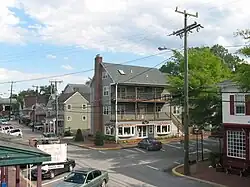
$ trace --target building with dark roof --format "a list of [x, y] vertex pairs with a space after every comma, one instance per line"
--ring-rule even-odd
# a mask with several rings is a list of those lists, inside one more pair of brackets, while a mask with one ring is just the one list
[[121, 140], [124, 139], [128, 139], [149, 137], [166, 136], [178, 134], [182, 129], [181, 120], [176, 115], [172, 113], [172, 108], [169, 103], [168, 97], [168, 93], [166, 89], [167, 83], [166, 75], [162, 73], [156, 68], [143, 67], [119, 64], [105, 63], [100, 55], [97, 55], [95, 59], [95, 67], [94, 76], [89, 87], [91, 88], [90, 101], [92, 103], [91, 124], [92, 133], [99, 131], [103, 132], [107, 135], [117, 135], [116, 138]]
[[51, 97], [47, 105], [47, 113], [46, 122], [48, 125], [48, 129], [45, 129], [46, 132], [50, 131], [50, 132], [55, 130], [55, 133], [57, 130], [59, 134], [61, 134], [70, 129], [72, 131], [77, 131], [77, 129], [82, 129], [80, 130], [88, 131], [90, 128], [90, 116], [91, 112], [90, 101], [90, 93], [84, 93], [76, 91], [72, 92], [64, 93], [59, 94], [58, 101], [58, 126], [57, 128], [56, 117], [56, 102], [54, 97]]

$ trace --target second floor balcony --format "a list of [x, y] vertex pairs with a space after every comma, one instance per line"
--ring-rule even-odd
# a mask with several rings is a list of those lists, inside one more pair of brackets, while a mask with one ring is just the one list
[[[166, 102], [167, 100], [167, 95], [166, 95], [161, 92], [141, 93], [131, 92], [127, 92], [121, 93], [123, 92], [118, 92], [117, 95], [117, 101], [120, 102]], [[114, 92], [112, 92], [111, 95], [112, 100], [116, 100], [116, 97]]]
[[[117, 121], [142, 121], [146, 120], [150, 121], [154, 121], [169, 120], [171, 115], [166, 112], [149, 112], [141, 114], [137, 114], [134, 112], [127, 112], [125, 113], [118, 113], [117, 116]], [[111, 114], [111, 121], [115, 121], [116, 120], [116, 116], [115, 114]]]

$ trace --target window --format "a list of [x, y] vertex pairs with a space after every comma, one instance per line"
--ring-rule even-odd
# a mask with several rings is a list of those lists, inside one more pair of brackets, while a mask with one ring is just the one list
[[101, 176], [102, 173], [100, 172], [102, 171], [96, 170], [92, 172], [94, 173], [93, 174], [94, 178], [96, 178], [100, 176]]
[[153, 126], [151, 126], [153, 125], [149, 126], [149, 133], [152, 134], [153, 132]]
[[241, 94], [243, 95], [238, 94], [236, 95], [235, 96], [235, 114], [245, 114], [245, 95]]
[[108, 135], [114, 135], [115, 134], [114, 131], [114, 127], [106, 126], [105, 129], [105, 134]]
[[108, 76], [107, 72], [102, 72], [102, 79], [106, 79]]
[[135, 134], [135, 127], [133, 126], [129, 126], [131, 127], [127, 126], [125, 127], [119, 127], [118, 130], [118, 135], [121, 136], [134, 136]]
[[70, 110], [71, 110], [72, 106], [69, 104], [68, 106], [67, 104], [67, 109]]
[[83, 104], [82, 107], [82, 108], [84, 111], [87, 107], [87, 105]]
[[82, 120], [85, 121], [86, 120], [86, 116], [82, 116]]
[[109, 87], [108, 86], [104, 86], [103, 89], [103, 96], [108, 96], [109, 94]]
[[104, 115], [108, 115], [109, 113], [109, 107], [107, 106], [103, 106], [103, 113]]
[[243, 131], [234, 131], [228, 130], [227, 133], [227, 156], [230, 157], [242, 159], [245, 159], [246, 157], [246, 141], [245, 132]]
[[71, 116], [67, 116], [67, 121], [71, 121], [72, 119], [72, 117]]
[[124, 71], [119, 69], [118, 71], [121, 75], [125, 75], [125, 72]]
[[167, 134], [171, 132], [171, 128], [170, 125], [157, 125], [157, 133], [160, 134]]
[[180, 107], [176, 106], [174, 106], [173, 109], [173, 113], [176, 114], [180, 114], [181, 112], [181, 111]]

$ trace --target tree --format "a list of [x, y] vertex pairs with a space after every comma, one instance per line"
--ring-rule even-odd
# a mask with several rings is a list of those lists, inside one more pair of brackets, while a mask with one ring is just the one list
[[[249, 91], [250, 89], [250, 65], [246, 62], [245, 62], [238, 65], [237, 70], [234, 77], [233, 81], [234, 81], [238, 84], [239, 84], [241, 88], [245, 91]], [[237, 31], [235, 34], [236, 36], [240, 36], [241, 37], [248, 42], [250, 41], [250, 29], [246, 29], [246, 30]], [[239, 53], [247, 57], [250, 57], [250, 47], [246, 46], [239, 50]]]
[[[221, 58], [217, 56], [212, 52], [210, 48], [206, 47], [202, 47], [200, 48], [193, 48], [189, 49], [189, 86], [190, 90], [189, 94], [190, 102], [190, 124], [195, 125], [202, 126], [200, 125], [216, 124], [221, 123], [220, 112], [220, 108], [221, 102], [218, 91], [218, 83], [222, 81], [231, 77], [231, 70], [222, 62]], [[174, 52], [174, 58], [168, 63], [173, 64], [177, 64], [174, 70], [178, 69], [179, 70], [173, 73], [168, 69], [168, 73], [167, 80], [169, 84], [167, 88], [173, 97], [172, 102], [174, 104], [183, 106], [183, 96], [184, 74], [184, 60], [183, 55], [179, 52]]]
[[239, 64], [239, 63], [243, 61], [244, 60], [240, 58], [236, 55], [234, 55], [230, 53], [229, 52], [226, 48], [220, 45], [217, 44], [215, 45], [210, 48], [212, 53], [220, 58], [221, 58], [222, 62], [229, 68], [230, 68], [232, 71], [235, 67], [236, 69]]

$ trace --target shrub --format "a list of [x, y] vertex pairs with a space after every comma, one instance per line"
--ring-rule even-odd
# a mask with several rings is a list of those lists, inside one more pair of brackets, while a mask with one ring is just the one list
[[96, 132], [95, 137], [95, 138], [94, 142], [96, 146], [103, 146], [104, 145], [104, 141], [105, 137], [104, 137], [103, 133], [99, 132]]
[[81, 129], [78, 129], [75, 136], [75, 141], [77, 142], [84, 141], [84, 139]]
[[66, 137], [73, 136], [73, 132], [69, 130], [68, 130], [64, 132], [64, 136]]

